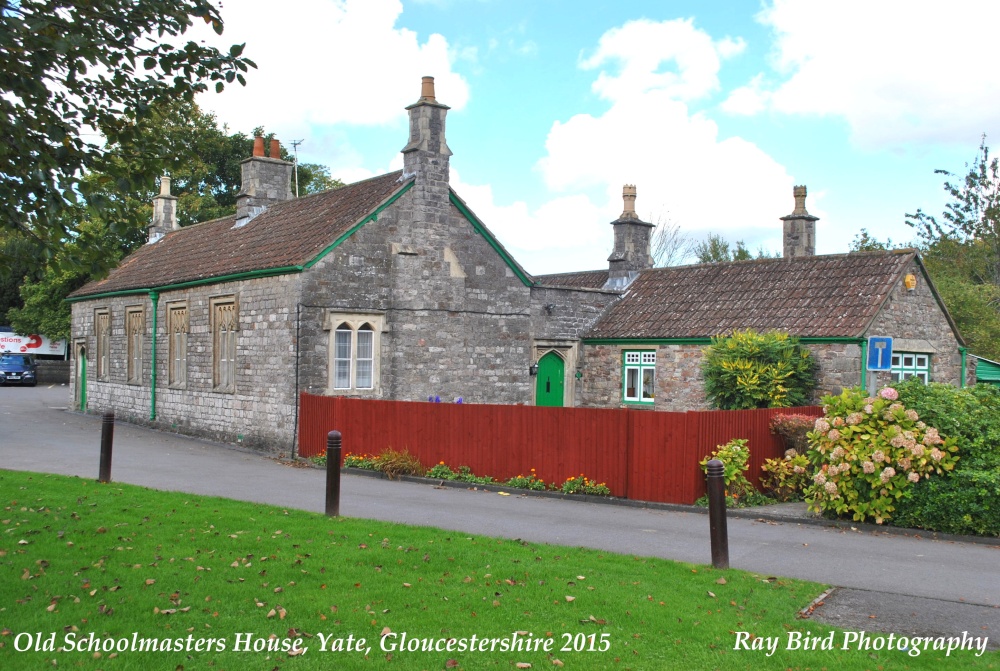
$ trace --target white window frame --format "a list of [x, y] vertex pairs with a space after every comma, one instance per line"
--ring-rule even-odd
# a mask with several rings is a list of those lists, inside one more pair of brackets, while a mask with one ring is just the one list
[[[622, 357], [622, 398], [624, 403], [630, 403], [651, 405], [655, 403], [656, 365], [656, 350], [624, 350]], [[629, 387], [630, 378], [634, 374], [635, 386]], [[648, 389], [646, 383], [647, 373], [650, 377]]]
[[[330, 331], [327, 393], [340, 395], [347, 394], [370, 395], [377, 393], [380, 385], [380, 368], [381, 334], [384, 329], [384, 316], [380, 314], [347, 314], [330, 311], [327, 315], [324, 328]], [[365, 339], [370, 346], [366, 347]], [[346, 375], [342, 374], [346, 367]]]
[[925, 385], [931, 381], [931, 354], [924, 352], [893, 352], [891, 359], [891, 381], [899, 381], [914, 377], [918, 377]]

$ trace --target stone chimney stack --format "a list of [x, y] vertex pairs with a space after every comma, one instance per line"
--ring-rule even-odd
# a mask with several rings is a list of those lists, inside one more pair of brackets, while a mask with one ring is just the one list
[[436, 101], [433, 77], [423, 77], [420, 97], [417, 102], [405, 108], [409, 114], [409, 142], [402, 150], [404, 157], [404, 177], [416, 176], [414, 187], [417, 191], [418, 198], [431, 195], [437, 192], [443, 193], [447, 203], [449, 175], [449, 157], [453, 154], [446, 144], [445, 123], [448, 107]]
[[176, 208], [178, 198], [171, 195], [170, 190], [171, 177], [165, 175], [160, 178], [160, 193], [153, 198], [153, 216], [151, 224], [148, 228], [148, 242], [153, 243], [171, 231], [179, 229]]
[[652, 267], [653, 261], [651, 254], [651, 241], [654, 224], [641, 221], [635, 210], [636, 189], [635, 185], [623, 185], [623, 211], [620, 217], [611, 223], [614, 228], [614, 249], [609, 258], [609, 278], [604, 288], [624, 288], [638, 275], [639, 271]]
[[795, 207], [791, 214], [780, 218], [783, 222], [783, 257], [787, 259], [800, 256], [810, 256], [815, 255], [815, 223], [819, 218], [808, 213], [805, 204], [807, 188], [804, 184], [793, 188]]
[[264, 157], [264, 139], [258, 135], [254, 140], [253, 155], [241, 162], [242, 180], [242, 188], [237, 197], [237, 225], [243, 225], [275, 203], [291, 199], [293, 195], [291, 185], [293, 163], [281, 160], [280, 155], [280, 142], [276, 139], [272, 139], [270, 145], [270, 157]]

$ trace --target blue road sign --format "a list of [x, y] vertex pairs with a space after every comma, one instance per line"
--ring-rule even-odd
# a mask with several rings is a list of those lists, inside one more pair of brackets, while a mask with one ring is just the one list
[[891, 337], [869, 337], [868, 341], [867, 356], [867, 370], [872, 371], [891, 371], [892, 347], [893, 341]]

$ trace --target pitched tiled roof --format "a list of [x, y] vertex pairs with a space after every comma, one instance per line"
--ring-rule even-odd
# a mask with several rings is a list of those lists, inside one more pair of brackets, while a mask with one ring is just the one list
[[801, 337], [860, 337], [876, 314], [903, 271], [914, 258], [913, 250], [757, 260], [644, 270], [585, 338], [702, 338], [728, 333], [736, 329], [782, 330]]
[[548, 286], [553, 286], [587, 288], [598, 289], [602, 288], [608, 279], [609, 271], [605, 269], [600, 270], [553, 274], [541, 275], [536, 275], [535, 278], [538, 284]]
[[71, 294], [72, 298], [108, 292], [153, 288], [235, 274], [305, 265], [407, 184], [409, 180], [403, 181], [401, 170], [335, 189], [297, 199], [276, 203], [241, 227], [234, 229], [235, 215], [187, 227], [171, 232], [154, 243], [145, 245], [129, 256], [104, 279], [89, 283]]

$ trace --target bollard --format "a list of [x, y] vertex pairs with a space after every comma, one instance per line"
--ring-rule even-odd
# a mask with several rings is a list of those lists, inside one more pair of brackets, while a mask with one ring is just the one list
[[715, 458], [707, 463], [707, 490], [709, 505], [710, 529], [712, 564], [714, 568], [729, 569], [729, 556], [724, 475], [725, 468], [723, 462]]
[[326, 500], [326, 516], [339, 517], [341, 449], [341, 433], [337, 431], [328, 432], [326, 453], [327, 459]]
[[115, 416], [113, 411], [105, 411], [102, 417], [102, 423], [101, 446], [99, 472], [99, 482], [103, 483], [107, 483], [111, 481], [112, 448]]

